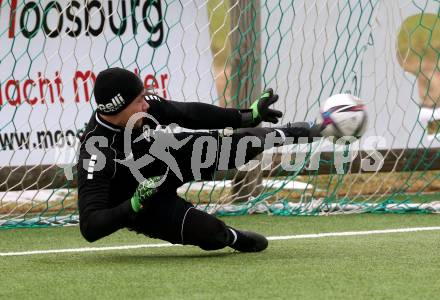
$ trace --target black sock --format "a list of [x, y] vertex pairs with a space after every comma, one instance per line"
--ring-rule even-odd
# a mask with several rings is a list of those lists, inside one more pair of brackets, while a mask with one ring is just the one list
[[182, 243], [185, 244], [195, 245], [205, 250], [215, 250], [223, 248], [230, 245], [234, 240], [234, 235], [225, 224], [224, 222], [205, 212], [192, 208], [188, 211], [183, 229], [183, 239]]

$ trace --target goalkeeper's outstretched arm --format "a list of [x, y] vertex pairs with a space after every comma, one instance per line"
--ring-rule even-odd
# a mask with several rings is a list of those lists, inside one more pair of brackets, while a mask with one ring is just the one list
[[[167, 175], [167, 182], [174, 188], [191, 181], [204, 180], [215, 180], [215, 172], [238, 168], [247, 163], [265, 150], [284, 145], [300, 143], [309, 143], [320, 137], [320, 126], [307, 122], [297, 122], [278, 127], [270, 128], [266, 127], [242, 128], [231, 131], [189, 132], [174, 133], [164, 132], [155, 137], [153, 144], [149, 146], [148, 140], [143, 140], [133, 145], [132, 150], [136, 159], [145, 155], [145, 149], [149, 149], [150, 154], [163, 160], [172, 172]], [[151, 177], [151, 167], [140, 171], [145, 178]], [[166, 143], [172, 139], [174, 143]], [[175, 144], [179, 147], [171, 146]]]
[[145, 97], [149, 105], [148, 113], [161, 125], [168, 125], [174, 123], [189, 129], [221, 129], [229, 127], [236, 129], [238, 128], [255, 127], [263, 121], [273, 123], [277, 123], [282, 114], [280, 111], [268, 108], [278, 100], [278, 95], [274, 94], [272, 89], [268, 89], [253, 103], [250, 109], [246, 109], [224, 108], [213, 105], [197, 102], [181, 102], [166, 100], [156, 95], [148, 94]]

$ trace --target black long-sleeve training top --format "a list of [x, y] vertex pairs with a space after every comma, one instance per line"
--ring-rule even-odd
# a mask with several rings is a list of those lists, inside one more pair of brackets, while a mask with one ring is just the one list
[[[81, 233], [87, 241], [93, 242], [118, 230], [129, 225], [130, 220], [134, 215], [130, 200], [139, 183], [135, 176], [127, 165], [120, 162], [126, 159], [124, 151], [124, 128], [118, 127], [103, 120], [98, 114], [94, 112], [82, 137], [78, 165], [78, 199]], [[221, 108], [210, 104], [169, 101], [156, 97], [150, 97], [154, 100], [146, 100], [149, 105], [148, 113], [161, 125], [177, 124], [182, 127], [190, 129], [221, 129], [229, 127], [239, 128], [242, 122], [242, 118], [240, 110], [228, 108]], [[151, 144], [148, 140], [144, 139], [140, 142], [133, 142], [142, 133], [142, 129], [134, 129], [130, 138], [132, 150], [135, 156], [139, 157], [148, 152]], [[142, 175], [146, 178], [165, 174], [167, 165], [158, 159], [141, 169]], [[175, 151], [174, 156], [188, 156], [188, 151]], [[187, 157], [181, 157], [181, 161], [191, 160]], [[145, 123], [152, 121], [144, 119]]]

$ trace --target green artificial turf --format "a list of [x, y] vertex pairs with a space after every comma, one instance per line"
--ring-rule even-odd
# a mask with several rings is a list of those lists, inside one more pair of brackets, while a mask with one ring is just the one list
[[[0, 257], [1, 268], [0, 297], [6, 299], [40, 298], [51, 299], [59, 298], [136, 299], [308, 299], [326, 298], [339, 299], [345, 298], [360, 299], [419, 299], [436, 298], [440, 292], [439, 259], [440, 231], [382, 234], [378, 235], [271, 241], [268, 249], [262, 253], [244, 254], [225, 249], [208, 253], [192, 246], [77, 253], [47, 254], [24, 256]], [[360, 215], [320, 217], [289, 217], [251, 216], [222, 218], [226, 222], [234, 226], [258, 231], [270, 236], [316, 233], [432, 226], [440, 226], [439, 216], [410, 214], [398, 215], [385, 214], [381, 215], [364, 214]], [[0, 252], [87, 247], [117, 246], [133, 244], [162, 243], [124, 230], [91, 245], [81, 238], [78, 227], [61, 228], [0, 230]]]

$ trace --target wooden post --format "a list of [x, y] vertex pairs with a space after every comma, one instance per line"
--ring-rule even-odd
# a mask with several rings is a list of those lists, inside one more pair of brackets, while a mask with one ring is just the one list
[[[261, 33], [260, 0], [230, 0], [231, 13], [230, 17], [231, 23], [231, 73], [228, 82], [231, 86], [231, 100], [235, 107], [246, 108], [260, 95], [262, 90], [261, 79]], [[257, 196], [261, 191], [262, 174], [260, 166], [252, 170], [244, 173], [244, 176], [236, 176], [233, 181], [232, 194], [236, 200], [245, 201], [251, 196]], [[261, 160], [261, 156], [256, 158]]]

